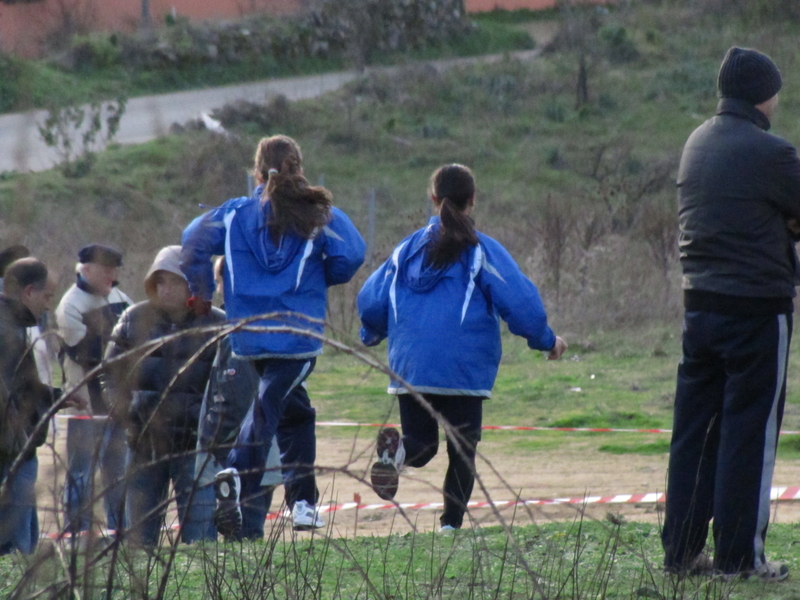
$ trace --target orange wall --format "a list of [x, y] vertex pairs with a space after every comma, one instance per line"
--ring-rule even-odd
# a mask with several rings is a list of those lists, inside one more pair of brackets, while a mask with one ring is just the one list
[[[557, 4], [557, 0], [465, 0], [466, 8], [468, 12], [480, 12], [492, 10], [496, 8], [510, 10], [521, 9], [542, 10], [540, 9], [554, 8]], [[615, 0], [581, 0], [588, 3], [603, 4], [611, 3]]]
[[[26, 56], [34, 56], [49, 33], [64, 23], [66, 18], [71, 19], [82, 29], [105, 31], [132, 31], [138, 26], [141, 14], [141, 0], [44, 0], [40, 2], [12, 4], [0, 4], [0, 50]], [[298, 10], [303, 0], [149, 0], [152, 22], [157, 25], [162, 24], [166, 15], [174, 10], [177, 14], [198, 20], [208, 19], [237, 18], [253, 12], [268, 12], [274, 14], [283, 14]]]
[[[39, 2], [14, 4], [0, 4], [0, 50], [25, 56], [35, 56], [49, 33], [64, 23], [66, 15], [85, 30], [114, 31], [133, 31], [139, 22], [141, 11], [141, 0], [43, 0]], [[174, 10], [177, 14], [198, 20], [209, 19], [234, 18], [255, 12], [269, 12], [275, 14], [284, 14], [298, 10], [307, 0], [150, 0], [150, 12], [154, 25], [163, 23], [164, 16]], [[480, 12], [500, 8], [512, 10], [520, 8], [541, 9], [554, 7], [557, 0], [465, 0], [467, 12]], [[611, 0], [586, 0], [590, 2], [605, 3]]]

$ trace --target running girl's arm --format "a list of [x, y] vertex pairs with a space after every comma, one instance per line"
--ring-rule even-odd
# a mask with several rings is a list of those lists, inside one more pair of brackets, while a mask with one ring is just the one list
[[342, 210], [332, 207], [332, 220], [324, 229], [324, 268], [327, 287], [345, 283], [350, 280], [364, 262], [366, 245], [362, 237], [352, 222]]
[[548, 325], [546, 312], [537, 288], [522, 272], [507, 250], [500, 244], [487, 236], [481, 235], [481, 246], [484, 252], [484, 263], [481, 269], [478, 283], [485, 295], [492, 303], [513, 334], [526, 338], [529, 348], [548, 351], [556, 344], [556, 336]]
[[364, 284], [357, 297], [357, 306], [362, 325], [360, 335], [362, 342], [367, 346], [375, 346], [388, 336], [389, 292], [393, 275], [394, 266], [391, 260], [387, 260], [383, 265], [373, 272]]
[[184, 230], [182, 238], [181, 269], [186, 277], [192, 294], [206, 300], [211, 300], [215, 287], [211, 257], [215, 255], [223, 255], [225, 251], [225, 243], [226, 227], [225, 216], [229, 212], [228, 203], [199, 216]]

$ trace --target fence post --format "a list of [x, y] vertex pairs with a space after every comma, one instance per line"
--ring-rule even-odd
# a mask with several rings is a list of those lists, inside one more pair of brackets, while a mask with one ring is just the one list
[[375, 188], [371, 188], [368, 195], [368, 215], [367, 238], [367, 264], [368, 268], [372, 268], [375, 240], [376, 216], [376, 193]]
[[255, 189], [254, 178], [252, 174], [248, 172], [247, 175], [247, 193], [248, 197], [252, 197]]

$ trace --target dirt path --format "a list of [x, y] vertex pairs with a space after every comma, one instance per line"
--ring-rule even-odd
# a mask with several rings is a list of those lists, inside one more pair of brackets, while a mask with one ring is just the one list
[[[503, 441], [498, 439], [482, 442], [479, 447], [482, 454], [503, 477], [498, 476], [486, 462], [479, 463], [479, 473], [491, 499], [495, 501], [513, 500], [517, 495], [523, 500], [660, 492], [664, 490], [667, 456], [617, 455], [596, 452], [597, 441], [568, 436], [557, 450], [536, 451], [530, 454], [510, 453]], [[318, 431], [318, 467], [325, 471], [317, 480], [325, 502], [332, 502], [338, 505], [354, 501], [355, 495], [360, 495], [361, 505], [384, 504], [363, 481], [373, 458], [370, 442], [362, 437], [355, 442], [351, 439], [326, 437], [324, 427]], [[331, 534], [339, 536], [378, 535], [411, 531], [414, 525], [423, 532], [438, 528], [438, 509], [364, 509], [358, 510], [348, 509], [326, 514]], [[53, 534], [58, 531], [59, 513], [53, 510], [62, 488], [63, 470], [59, 455], [63, 455], [64, 441], [60, 435], [56, 441], [57, 456], [47, 446], [40, 449], [40, 471], [38, 489], [43, 533]], [[408, 469], [404, 472], [396, 499], [398, 503], [428, 504], [441, 502], [441, 488], [447, 461], [443, 444], [439, 454], [424, 469]], [[658, 523], [662, 517], [661, 505], [647, 504], [590, 504], [585, 508], [588, 518], [604, 519], [609, 512], [623, 516], [628, 520]], [[546, 505], [529, 508], [505, 508], [500, 511], [503, 518], [520, 523], [542, 523], [552, 520], [572, 520], [578, 513], [578, 507], [566, 505]], [[775, 486], [792, 486], [800, 482], [800, 461], [779, 461], [774, 478]], [[773, 517], [777, 523], [794, 523], [800, 521], [800, 502], [773, 503]], [[497, 518], [490, 508], [476, 508], [470, 514], [473, 524], [482, 525], [498, 524]], [[472, 500], [485, 501], [487, 497], [477, 484]], [[275, 495], [273, 510], [278, 507], [283, 495], [279, 490]], [[102, 511], [98, 509], [98, 520], [103, 521]]]

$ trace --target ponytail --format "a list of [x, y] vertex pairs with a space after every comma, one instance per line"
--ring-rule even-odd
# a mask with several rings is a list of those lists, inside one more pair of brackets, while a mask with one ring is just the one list
[[262, 202], [270, 202], [272, 210], [270, 218], [265, 224], [274, 243], [278, 243], [283, 234], [292, 233], [306, 239], [312, 238], [317, 230], [327, 224], [331, 219], [332, 196], [330, 191], [320, 186], [310, 186], [302, 171], [302, 154], [296, 141], [287, 136], [278, 135], [261, 140], [256, 152], [254, 174], [259, 183], [266, 183], [262, 197]]
[[465, 250], [479, 243], [473, 219], [465, 212], [475, 193], [474, 177], [469, 169], [461, 165], [454, 164], [439, 168], [432, 176], [429, 194], [440, 200], [440, 214], [441, 224], [438, 234], [434, 239], [428, 250], [427, 261], [433, 268], [443, 268], [455, 262]]

